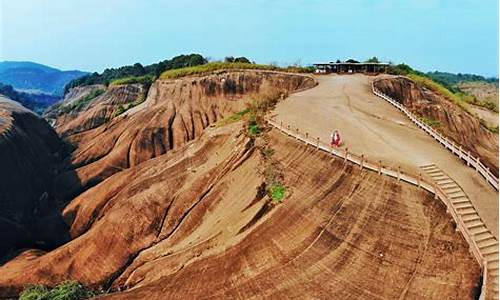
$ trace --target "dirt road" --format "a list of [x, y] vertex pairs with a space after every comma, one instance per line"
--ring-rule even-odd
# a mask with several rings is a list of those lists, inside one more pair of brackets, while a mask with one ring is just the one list
[[318, 77], [319, 85], [315, 88], [292, 95], [284, 101], [279, 103], [275, 111], [276, 119], [304, 131], [308, 132], [311, 137], [319, 137], [323, 142], [328, 142], [332, 131], [338, 129], [344, 142], [343, 148], [348, 147], [350, 152], [357, 154], [364, 154], [369, 160], [382, 160], [383, 164], [394, 167], [401, 166], [403, 171], [418, 174], [420, 165], [435, 164], [450, 176], [462, 187], [478, 210], [481, 217], [498, 240], [498, 193], [491, 187], [472, 169], [468, 167], [429, 136], [409, 121], [404, 115], [391, 105], [372, 94], [371, 89], [371, 81], [377, 77], [357, 75], [335, 75]]

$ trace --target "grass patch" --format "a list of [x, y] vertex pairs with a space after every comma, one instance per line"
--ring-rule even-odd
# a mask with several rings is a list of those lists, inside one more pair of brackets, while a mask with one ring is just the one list
[[146, 100], [146, 96], [144, 95], [145, 94], [141, 95], [133, 102], [128, 103], [124, 105], [122, 104], [118, 105], [117, 110], [116, 110], [114, 115], [115, 117], [122, 114], [126, 111], [142, 103]]
[[423, 85], [429, 89], [441, 95], [454, 103], [460, 107], [465, 111], [470, 112], [469, 108], [468, 108], [467, 104], [471, 102], [474, 97], [470, 95], [467, 95], [463, 93], [454, 93], [442, 85], [436, 82], [430, 78], [425, 76], [413, 73], [406, 75], [414, 81]]
[[269, 189], [269, 191], [268, 191], [273, 202], [282, 202], [285, 197], [286, 193], [286, 189], [284, 185], [280, 183], [274, 183]]
[[263, 129], [257, 124], [252, 124], [248, 126], [248, 130], [250, 135], [254, 136], [258, 136], [262, 133]]
[[439, 128], [441, 126], [441, 122], [438, 120], [428, 118], [424, 117], [420, 117], [419, 119], [425, 124], [433, 128]]
[[420, 75], [415, 73], [410, 73], [406, 75], [414, 81], [423, 85], [429, 89], [443, 96], [454, 103], [459, 106], [466, 111], [471, 112], [467, 104], [479, 106], [498, 113], [498, 107], [493, 101], [487, 100], [482, 101], [478, 99], [473, 95], [467, 94], [461, 91], [455, 92], [451, 91], [450, 89], [428, 77], [424, 75]]
[[256, 64], [251, 63], [235, 62], [213, 62], [207, 64], [184, 68], [178, 69], [169, 70], [164, 72], [160, 75], [160, 79], [174, 79], [183, 77], [188, 76], [204, 74], [210, 73], [218, 70], [233, 69], [245, 69], [268, 70], [289, 72], [296, 73], [312, 73], [314, 70], [314, 68], [308, 67], [304, 67], [292, 66], [284, 68], [272, 65]]
[[251, 109], [247, 108], [230, 116], [220, 121], [217, 125], [218, 126], [222, 126], [234, 123], [239, 121], [243, 119], [250, 111], [250, 110]]
[[105, 89], [97, 89], [95, 90], [94, 90], [86, 96], [85, 96], [74, 102], [68, 105], [60, 107], [60, 111], [63, 113], [68, 113], [72, 111], [79, 111], [81, 110], [89, 104], [92, 100], [105, 93]]
[[54, 288], [50, 289], [42, 285], [34, 285], [26, 287], [20, 295], [20, 300], [72, 300], [87, 299], [92, 297], [97, 296], [97, 293], [87, 288], [81, 284], [77, 282], [73, 281], [68, 281], [60, 284]]
[[146, 75], [142, 76], [133, 76], [115, 79], [116, 80], [111, 81], [110, 85], [119, 85], [134, 84], [138, 83], [140, 84], [149, 85], [148, 86], [152, 84], [156, 78], [154, 76], [150, 75]]

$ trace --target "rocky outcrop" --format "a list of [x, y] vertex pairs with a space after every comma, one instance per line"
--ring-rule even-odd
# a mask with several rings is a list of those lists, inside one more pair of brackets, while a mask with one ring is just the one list
[[23, 247], [31, 247], [35, 246], [45, 249], [51, 249], [68, 239], [67, 227], [60, 216], [61, 205], [54, 196], [53, 189], [53, 179], [57, 174], [64, 151], [64, 145], [55, 132], [46, 121], [17, 103], [0, 96], [0, 225], [1, 238], [0, 247], [0, 264], [5, 254]]
[[63, 174], [56, 179], [61, 198], [69, 199], [100, 182], [116, 172], [126, 169], [180, 147], [199, 136], [205, 128], [231, 114], [245, 108], [245, 104], [260, 94], [272, 89], [286, 93], [312, 87], [317, 83], [311, 77], [295, 74], [264, 71], [221, 71], [207, 76], [182, 78], [175, 80], [157, 80], [150, 88], [144, 102], [136, 102], [136, 106], [119, 115], [114, 115], [118, 103], [123, 104], [134, 100], [142, 91], [137, 85], [112, 87], [104, 94], [94, 101], [88, 110], [81, 112], [74, 120], [55, 128], [76, 147], [71, 160], [73, 168], [67, 172], [76, 172], [78, 180], [74, 181], [72, 176], [68, 177]]
[[492, 133], [480, 123], [477, 118], [449, 100], [442, 96], [424, 87], [405, 77], [394, 77], [380, 80], [375, 82], [375, 86], [378, 90], [406, 106], [415, 114], [431, 120], [439, 121], [439, 126], [437, 129], [456, 143], [461, 145], [475, 156], [479, 156], [482, 162], [486, 164], [495, 175], [498, 175], [498, 155], [499, 147], [498, 136]]

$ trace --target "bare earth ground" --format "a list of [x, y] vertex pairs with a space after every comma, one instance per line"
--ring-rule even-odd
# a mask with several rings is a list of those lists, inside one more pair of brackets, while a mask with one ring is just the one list
[[[124, 272], [129, 282], [138, 282], [132, 290], [104, 296], [104, 299], [394, 299], [471, 299], [473, 287], [477, 283], [479, 268], [468, 252], [466, 242], [454, 229], [440, 202], [433, 199], [432, 195], [407, 184], [360, 169], [302, 144], [273, 130], [271, 141], [278, 160], [283, 163], [290, 197], [269, 211], [263, 209], [262, 200], [253, 204], [240, 197], [226, 198], [216, 206], [210, 207], [205, 215], [195, 222], [201, 222], [199, 229], [217, 227], [219, 222], [206, 227], [213, 218], [235, 225], [248, 218], [242, 214], [249, 208], [258, 212], [248, 226], [227, 228], [229, 236], [237, 232], [235, 243], [223, 243], [226, 231], [205, 242], [194, 239], [200, 232], [196, 230], [184, 240], [192, 242], [143, 264], [132, 264], [137, 268], [132, 273]], [[254, 188], [255, 166], [255, 153], [239, 167], [246, 174], [233, 183], [243, 192], [250, 192], [248, 184]], [[199, 248], [200, 256], [183, 263], [181, 268], [170, 269], [194, 248], [204, 247], [215, 240], [221, 249], [212, 249], [212, 255], [206, 256]], [[147, 250], [138, 257], [149, 256], [154, 248]], [[241, 178], [248, 180], [246, 185]]]
[[467, 194], [478, 210], [481, 217], [493, 234], [498, 238], [498, 193], [478, 174], [472, 169], [463, 164], [459, 159], [447, 151], [437, 142], [417, 127], [398, 110], [385, 101], [375, 96], [371, 91], [371, 81], [377, 77], [357, 75], [333, 75], [316, 77], [320, 84], [315, 88], [294, 94], [278, 105], [275, 111], [276, 119], [308, 133], [313, 137], [319, 137], [323, 141], [328, 142], [332, 131], [338, 128], [344, 141], [343, 148], [348, 147], [349, 151], [356, 154], [364, 154], [369, 160], [382, 160], [383, 164], [394, 167], [401, 166], [403, 171], [411, 172], [417, 175], [419, 166], [434, 163], [456, 181]]

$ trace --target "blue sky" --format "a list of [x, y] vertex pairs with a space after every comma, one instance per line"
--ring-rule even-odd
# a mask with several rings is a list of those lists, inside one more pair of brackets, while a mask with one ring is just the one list
[[0, 0], [0, 60], [30, 60], [64, 69], [79, 69], [89, 71], [101, 71], [107, 67], [114, 67], [138, 62], [148, 64], [180, 54], [195, 52], [218, 60], [226, 56], [245, 56], [260, 63], [292, 64], [352, 58], [362, 60], [375, 55], [387, 61], [407, 63], [423, 71], [437, 70], [498, 76], [498, 2], [493, 0], [384, 0], [380, 1], [356, 0], [337, 1], [333, 0], [215, 0], [211, 1], [189, 0], [166, 1], [112, 0]]

